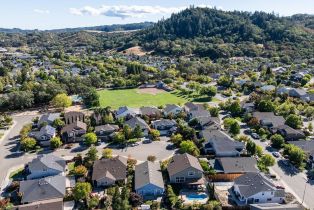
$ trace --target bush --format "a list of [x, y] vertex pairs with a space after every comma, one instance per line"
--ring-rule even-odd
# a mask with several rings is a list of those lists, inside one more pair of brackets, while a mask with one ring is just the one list
[[285, 142], [283, 137], [279, 134], [274, 134], [276, 135], [271, 136], [270, 141], [271, 139], [272, 147], [277, 148], [278, 148], [278, 149], [282, 147], [284, 143]]
[[36, 140], [33, 138], [27, 137], [23, 139], [22, 139], [20, 143], [21, 143], [21, 146], [24, 151], [30, 151], [35, 149], [37, 141], [36, 143]]
[[106, 149], [103, 149], [102, 156], [103, 158], [108, 159], [112, 157], [112, 149], [108, 148], [104, 148]]
[[50, 145], [52, 149], [56, 149], [62, 146], [62, 142], [60, 138], [59, 137], [55, 137], [50, 140]]
[[147, 160], [151, 162], [155, 162], [157, 158], [155, 157], [157, 156], [149, 155], [147, 158]]
[[97, 137], [95, 133], [88, 133], [84, 135], [85, 144], [89, 146], [91, 146], [93, 144], [97, 143]]

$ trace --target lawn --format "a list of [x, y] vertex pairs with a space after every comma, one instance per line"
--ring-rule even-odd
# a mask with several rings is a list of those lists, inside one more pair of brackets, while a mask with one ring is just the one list
[[122, 106], [127, 106], [135, 108], [138, 108], [142, 106], [158, 106], [168, 104], [177, 104], [182, 105], [189, 100], [178, 95], [173, 92], [162, 92], [155, 95], [147, 93], [137, 93], [138, 89], [124, 89], [122, 90], [102, 90], [98, 92], [100, 96], [100, 104], [103, 108], [109, 106], [115, 109]]
[[24, 172], [24, 168], [20, 168], [10, 173], [9, 178], [10, 179], [15, 180], [19, 178], [23, 177]]

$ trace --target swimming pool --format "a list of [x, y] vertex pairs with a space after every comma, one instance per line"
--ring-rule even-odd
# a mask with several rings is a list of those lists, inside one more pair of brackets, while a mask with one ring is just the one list
[[188, 200], [202, 200], [207, 198], [208, 197], [207, 194], [203, 193], [199, 194], [191, 193], [192, 194], [187, 194], [186, 197]]

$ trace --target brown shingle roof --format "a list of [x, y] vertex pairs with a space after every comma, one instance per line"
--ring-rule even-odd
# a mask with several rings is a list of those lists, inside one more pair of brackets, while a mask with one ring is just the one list
[[167, 169], [170, 177], [188, 168], [192, 167], [200, 171], [204, 171], [203, 170], [197, 158], [193, 156], [186, 153], [182, 154], [180, 154], [174, 155], [172, 159], [169, 163]]
[[94, 162], [93, 169], [92, 180], [98, 180], [102, 178], [104, 178], [110, 175], [108, 178], [112, 179], [114, 176], [115, 180], [122, 180], [126, 178], [127, 172], [127, 159], [123, 157], [119, 156], [109, 159], [101, 159]]

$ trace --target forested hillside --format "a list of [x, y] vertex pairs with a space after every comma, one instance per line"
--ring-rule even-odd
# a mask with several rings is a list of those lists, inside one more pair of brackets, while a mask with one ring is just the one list
[[306, 27], [312, 28], [312, 23], [310, 19], [300, 15], [299, 18], [304, 17], [297, 23], [297, 16], [293, 17], [281, 17], [263, 12], [257, 12], [253, 13], [236, 11], [230, 12], [207, 8], [194, 8], [192, 7], [177, 14], [174, 14], [168, 19], [160, 21], [153, 26], [146, 29], [139, 34], [144, 43], [144, 47], [155, 50], [160, 53], [180, 55], [195, 53], [201, 56], [208, 56], [215, 59], [216, 58], [234, 56], [266, 56], [271, 57], [281, 55], [286, 55], [295, 57], [314, 56], [314, 51], [308, 47], [314, 45], [314, 36]]

